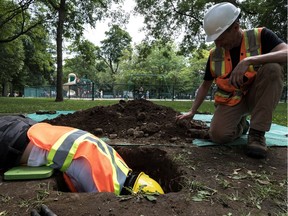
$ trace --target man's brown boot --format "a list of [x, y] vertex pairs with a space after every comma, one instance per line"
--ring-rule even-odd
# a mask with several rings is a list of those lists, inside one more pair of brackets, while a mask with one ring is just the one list
[[261, 159], [259, 158], [266, 158], [267, 156], [267, 149], [265, 137], [265, 132], [256, 130], [251, 128], [250, 129], [248, 137], [248, 141], [247, 150], [246, 154], [250, 157]]

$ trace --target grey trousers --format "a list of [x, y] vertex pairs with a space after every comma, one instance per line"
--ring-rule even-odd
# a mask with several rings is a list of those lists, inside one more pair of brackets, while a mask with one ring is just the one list
[[250, 128], [261, 131], [269, 131], [272, 123], [272, 114], [280, 99], [283, 88], [283, 69], [281, 65], [276, 63], [267, 63], [260, 67], [257, 73], [257, 75], [247, 94], [242, 99], [240, 103], [234, 106], [218, 105], [216, 107], [214, 115], [211, 122], [209, 133], [210, 137], [213, 142], [225, 144], [230, 142], [241, 136], [243, 131], [243, 127], [240, 123], [242, 117], [251, 115], [250, 124]]

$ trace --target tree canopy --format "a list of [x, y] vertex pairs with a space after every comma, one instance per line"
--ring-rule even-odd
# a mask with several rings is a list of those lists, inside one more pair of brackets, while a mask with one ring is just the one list
[[107, 38], [102, 41], [101, 42], [101, 46], [97, 54], [104, 62], [109, 68], [112, 76], [118, 72], [118, 71], [120, 59], [123, 55], [123, 54], [124, 49], [131, 50], [131, 48], [130, 44], [132, 40], [131, 35], [130, 37], [129, 33], [122, 29], [117, 25], [112, 25], [112, 26], [109, 31], [105, 32], [106, 37]]
[[0, 38], [0, 43], [5, 43], [10, 42], [16, 39], [25, 34], [38, 25], [42, 22], [43, 18], [42, 14], [38, 14], [37, 16], [31, 16], [32, 11], [36, 15], [37, 12], [32, 10], [31, 6], [34, 0], [24, 0], [20, 1], [20, 0], [16, 1], [2, 0], [0, 3], [0, 29], [1, 33]]
[[[91, 0], [87, 1], [75, 0], [1, 0], [0, 5], [0, 43], [1, 47], [0, 58], [1, 65], [0, 72], [2, 96], [6, 94], [7, 82], [16, 86], [56, 84], [57, 89], [56, 101], [63, 101], [63, 54], [65, 50], [63, 40], [72, 44], [69, 49], [73, 54], [72, 59], [66, 59], [65, 73], [75, 72], [81, 77], [85, 77], [98, 82], [107, 82], [124, 81], [139, 85], [151, 82], [156, 80], [161, 81], [159, 77], [165, 77], [165, 81], [179, 85], [179, 91], [194, 91], [189, 84], [198, 82], [204, 67], [209, 47], [205, 42], [205, 37], [202, 25], [203, 17], [207, 9], [214, 4], [223, 1], [193, 0], [135, 0], [136, 4], [134, 12], [144, 16], [146, 40], [134, 47], [130, 45], [132, 40], [131, 36], [123, 28], [127, 22], [127, 15], [121, 8], [122, 0]], [[242, 9], [241, 26], [245, 28], [264, 26], [274, 31], [282, 39], [287, 43], [287, 2], [280, 0], [276, 5], [274, 0], [252, 0], [242, 1], [234, 0], [230, 2]], [[96, 23], [107, 18], [111, 19], [110, 29], [105, 33], [106, 37], [98, 47], [83, 38], [84, 25], [94, 27]], [[139, 76], [130, 77], [137, 74], [145, 74], [146, 78]]]
[[[181, 47], [182, 51], [188, 53], [195, 48], [205, 43], [204, 30], [203, 32], [202, 21], [206, 10], [214, 4], [224, 1], [192, 0], [143, 0], [135, 0], [137, 4], [135, 11], [144, 16], [145, 28], [147, 35], [151, 35], [155, 38], [160, 38], [163, 40], [169, 40], [181, 37]], [[287, 3], [282, 0], [276, 4], [274, 0], [254, 0], [240, 1], [235, 0], [231, 1], [228, 1], [241, 8], [242, 14], [241, 25], [244, 27], [252, 27], [264, 26], [274, 31], [285, 41], [287, 41], [286, 35], [287, 27]], [[271, 12], [273, 15], [271, 18]]]

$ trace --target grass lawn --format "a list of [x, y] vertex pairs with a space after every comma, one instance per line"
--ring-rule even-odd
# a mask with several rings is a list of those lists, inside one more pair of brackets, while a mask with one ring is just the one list
[[[99, 99], [93, 101], [89, 100], [76, 100], [68, 99], [61, 102], [55, 102], [55, 99], [47, 98], [26, 98], [0, 97], [0, 113], [10, 113], [8, 114], [17, 113], [33, 113], [40, 110], [83, 110], [91, 107], [98, 106], [106, 106], [116, 104], [120, 100], [97, 100]], [[287, 126], [287, 103], [279, 103], [273, 115], [273, 122], [280, 125]], [[184, 112], [190, 109], [192, 102], [190, 101], [153, 101], [154, 103], [165, 106], [170, 107], [179, 112]], [[201, 106], [198, 111], [203, 112], [214, 113], [214, 103], [209, 101], [205, 101]]]

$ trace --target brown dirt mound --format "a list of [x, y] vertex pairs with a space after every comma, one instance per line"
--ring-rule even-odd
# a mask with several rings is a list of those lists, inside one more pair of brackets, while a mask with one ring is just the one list
[[191, 143], [193, 138], [207, 138], [207, 133], [208, 127], [204, 122], [193, 120], [191, 121], [185, 120], [175, 123], [175, 116], [181, 114], [172, 109], [164, 106], [157, 105], [150, 101], [142, 99], [126, 101], [120, 100], [117, 104], [109, 106], [97, 106], [86, 110], [78, 111], [72, 114], [66, 115], [62, 115], [52, 120], [45, 121], [54, 125], [61, 125], [70, 126], [88, 131], [100, 137], [106, 136], [112, 139], [125, 139], [126, 142], [141, 143], [155, 143], [184, 142]]

